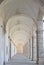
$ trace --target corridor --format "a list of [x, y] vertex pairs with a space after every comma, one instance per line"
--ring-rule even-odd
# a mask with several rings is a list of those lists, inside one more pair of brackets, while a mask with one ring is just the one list
[[30, 59], [25, 56], [21, 54], [16, 54], [18, 55], [14, 55], [11, 60], [8, 61], [5, 65], [44, 65], [44, 60], [43, 62], [44, 59], [40, 61], [40, 62], [41, 63], [37, 64], [33, 61], [29, 60]]
[[5, 65], [24, 65], [27, 64], [25, 65], [29, 64], [29, 59], [23, 55], [19, 54], [21, 55], [18, 54], [12, 57], [12, 59]]
[[40, 65], [44, 65], [44, 34], [43, 36], [44, 32], [44, 28], [43, 30], [44, 25], [43, 27], [44, 17], [44, 0], [0, 0], [0, 65], [38, 65], [36, 64]]

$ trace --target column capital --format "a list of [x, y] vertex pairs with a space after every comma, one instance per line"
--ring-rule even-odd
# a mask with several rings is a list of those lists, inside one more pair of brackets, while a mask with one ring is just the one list
[[9, 35], [8, 37], [11, 42], [11, 39]]
[[10, 36], [7, 37], [10, 38]]
[[36, 30], [36, 33], [38, 33], [38, 30]]
[[2, 29], [3, 27], [3, 25], [0, 26]]

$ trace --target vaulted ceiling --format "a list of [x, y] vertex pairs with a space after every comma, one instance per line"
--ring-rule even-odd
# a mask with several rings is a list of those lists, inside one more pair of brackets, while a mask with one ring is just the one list
[[[14, 15], [20, 13], [20, 14], [24, 14], [29, 16], [35, 19], [35, 21], [38, 15], [39, 11], [39, 10], [43, 12], [44, 14], [44, 0], [5, 0], [1, 3], [0, 8], [1, 9], [3, 9], [1, 10], [5, 13], [6, 19], [7, 22], [8, 18], [9, 18]], [[3, 0], [1, 0], [1, 1], [2, 1]], [[43, 5], [43, 6], [42, 7], [42, 5]]]
[[[31, 38], [32, 34], [32, 31], [35, 30], [36, 32], [36, 22], [38, 17], [42, 16], [41, 15], [40, 13], [42, 12], [41, 9], [43, 8], [40, 4], [38, 0], [5, 0], [1, 3], [0, 8], [4, 14], [5, 18], [5, 21], [3, 21], [7, 24], [8, 28], [9, 34], [11, 38], [14, 42], [14, 43], [18, 44], [16, 43], [23, 43], [21, 44], [27, 43], [27, 41]], [[43, 11], [44, 11], [44, 10], [43, 9]], [[40, 15], [41, 16], [39, 16], [39, 15]]]
[[16, 44], [20, 43], [24, 45], [25, 44], [27, 43], [32, 36], [34, 30], [35, 32], [37, 29], [36, 25], [31, 18], [28, 17], [23, 15], [16, 15], [14, 16], [8, 20], [8, 23], [7, 23], [9, 34], [11, 38], [14, 42]]
[[3, 1], [5, 0], [0, 0], [0, 5]]
[[2, 9], [6, 16], [6, 20], [9, 20], [7, 19], [14, 15], [19, 13], [20, 14], [24, 14], [33, 18], [36, 19], [37, 16], [39, 11], [39, 4], [37, 2], [36, 4], [34, 0], [3, 0], [5, 1], [1, 3], [3, 4], [0, 5], [1, 10]]

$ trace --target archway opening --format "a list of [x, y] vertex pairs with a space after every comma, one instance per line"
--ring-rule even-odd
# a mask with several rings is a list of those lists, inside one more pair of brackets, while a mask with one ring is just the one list
[[[12, 17], [8, 20], [7, 25], [6, 24], [7, 33], [11, 40], [10, 40], [12, 46], [11, 46], [11, 49], [12, 51], [11, 51], [12, 56], [16, 55], [16, 54], [23, 54], [25, 56], [31, 59], [33, 58], [35, 62], [36, 61], [36, 53], [38, 52], [36, 50], [37, 50], [36, 44], [38, 43], [35, 41], [35, 39], [36, 38], [34, 34], [36, 34], [36, 30], [37, 30], [36, 24], [34, 23], [34, 21], [30, 18], [24, 15], [16, 15]], [[16, 46], [16, 50], [14, 55], [14, 48]], [[32, 36], [34, 38], [32, 43]], [[33, 44], [33, 47], [31, 46]], [[34, 52], [32, 53], [32, 51]], [[33, 54], [33, 57], [32, 57]], [[11, 24], [11, 25], [10, 24]], [[12, 41], [12, 42], [11, 41]], [[32, 49], [33, 48], [33, 49]], [[33, 50], [34, 50], [34, 51]], [[35, 51], [36, 51], [36, 52]], [[34, 58], [33, 57], [34, 57]]]

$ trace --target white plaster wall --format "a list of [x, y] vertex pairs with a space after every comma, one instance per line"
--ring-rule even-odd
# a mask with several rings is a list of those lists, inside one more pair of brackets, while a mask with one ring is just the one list
[[3, 65], [4, 59], [4, 34], [3, 27], [1, 27], [1, 24], [3, 26], [3, 23], [1, 17], [0, 19], [0, 65]]

